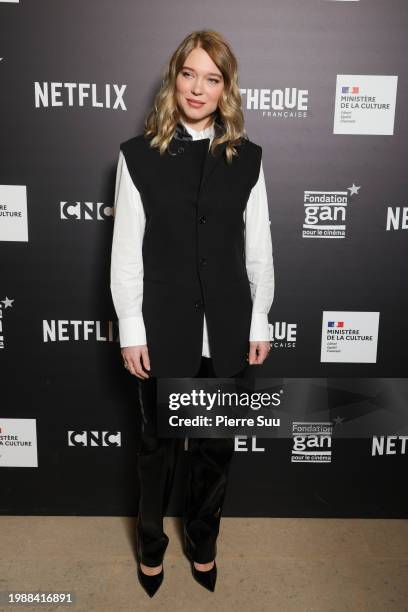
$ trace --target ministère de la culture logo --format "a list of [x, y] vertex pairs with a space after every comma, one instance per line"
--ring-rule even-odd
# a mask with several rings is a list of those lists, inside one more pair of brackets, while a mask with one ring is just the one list
[[126, 111], [127, 109], [123, 97], [127, 85], [107, 84], [98, 85], [94, 83], [52, 82], [42, 82], [34, 81], [34, 100], [36, 108], [63, 107], [74, 107], [78, 108], [85, 107], [100, 108]]
[[309, 90], [295, 87], [287, 87], [282, 89], [277, 88], [273, 89], [264, 88], [240, 89], [242, 100], [242, 105], [248, 112], [253, 111], [258, 111], [262, 117], [276, 119], [303, 119], [308, 117], [308, 112]]
[[27, 189], [25, 185], [6, 185], [2, 184], [0, 187], [0, 241], [5, 242], [28, 242], [27, 196]]
[[321, 362], [375, 363], [377, 359], [377, 351], [379, 324], [379, 312], [347, 311], [323, 311], [322, 316], [321, 357]]
[[4, 418], [0, 417], [0, 467], [38, 467], [37, 434], [36, 419], [26, 418]]
[[387, 135], [394, 135], [394, 125], [397, 89], [398, 76], [392, 75], [347, 75], [342, 74], [337, 75], [335, 99], [333, 134]]
[[355, 200], [355, 196], [359, 194], [360, 186], [353, 184], [345, 190], [308, 190], [304, 191], [304, 208], [305, 214], [302, 232], [302, 238], [346, 238], [346, 220], [347, 210], [350, 203]]

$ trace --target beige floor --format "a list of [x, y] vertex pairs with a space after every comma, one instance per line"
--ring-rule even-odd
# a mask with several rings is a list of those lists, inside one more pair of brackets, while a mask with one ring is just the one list
[[165, 518], [165, 529], [170, 539], [165, 559], [165, 578], [162, 586], [152, 600], [145, 594], [138, 582], [132, 544], [134, 519], [97, 517], [20, 517], [4, 516], [0, 518], [1, 558], [0, 591], [72, 591], [78, 602], [73, 606], [0, 606], [0, 610], [73, 610], [77, 612], [124, 612], [152, 610], [198, 612], [260, 612], [264, 611], [295, 612], [378, 612], [408, 611], [408, 520], [318, 519], [244, 519], [223, 517], [218, 545], [218, 577], [215, 594], [208, 592], [193, 580], [188, 562], [182, 553], [177, 519]]

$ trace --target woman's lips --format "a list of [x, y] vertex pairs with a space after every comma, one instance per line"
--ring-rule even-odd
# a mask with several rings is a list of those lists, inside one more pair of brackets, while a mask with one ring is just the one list
[[188, 104], [193, 107], [196, 108], [202, 107], [201, 106], [205, 103], [197, 101], [196, 101], [189, 99], [187, 99]]

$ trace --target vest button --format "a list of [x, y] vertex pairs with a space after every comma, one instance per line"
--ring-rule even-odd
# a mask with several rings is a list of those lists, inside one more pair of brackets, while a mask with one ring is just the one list
[[199, 223], [204, 224], [206, 222], [206, 218], [205, 216], [201, 216], [199, 219]]
[[207, 264], [207, 260], [205, 258], [201, 258], [199, 261], [200, 265], [203, 266]]
[[201, 308], [203, 304], [201, 300], [197, 300], [194, 304], [194, 308], [198, 310], [199, 309]]
[[184, 151], [184, 147], [180, 146], [177, 150], [179, 154], [182, 154]]

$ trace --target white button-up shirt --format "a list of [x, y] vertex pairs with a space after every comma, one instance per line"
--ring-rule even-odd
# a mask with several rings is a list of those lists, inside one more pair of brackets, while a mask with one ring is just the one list
[[[142, 245], [146, 219], [140, 194], [131, 177], [122, 151], [120, 151], [117, 166], [114, 201], [114, 225], [111, 258], [111, 293], [119, 324], [120, 347], [146, 345], [146, 333], [142, 313], [143, 289], [143, 270]], [[245, 243], [246, 265], [253, 305], [249, 341], [270, 341], [268, 315], [274, 296], [274, 272], [270, 224], [266, 189], [262, 161], [257, 184], [251, 191], [243, 216], [245, 224]], [[214, 136], [214, 126], [198, 131], [182, 122], [194, 140], [209, 138], [211, 143]], [[206, 319], [204, 313], [202, 356], [211, 357], [209, 345]]]

